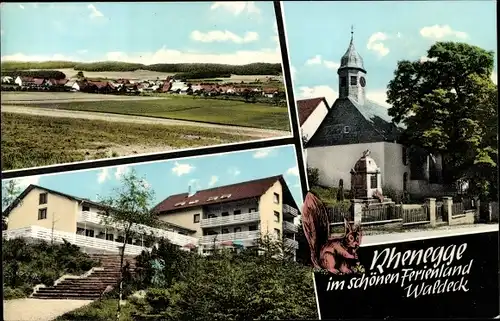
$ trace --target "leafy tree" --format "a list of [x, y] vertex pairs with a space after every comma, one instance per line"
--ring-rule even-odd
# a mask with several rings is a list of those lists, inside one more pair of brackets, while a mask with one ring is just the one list
[[2, 230], [6, 230], [7, 228], [8, 215], [5, 211], [6, 208], [12, 204], [22, 191], [21, 190], [16, 180], [11, 180], [2, 182]]
[[317, 186], [319, 182], [319, 169], [311, 167], [308, 167], [307, 170], [307, 176], [308, 182], [310, 187]]
[[119, 293], [120, 299], [118, 303], [117, 314], [117, 321], [120, 317], [120, 313], [122, 294], [124, 275], [123, 265], [126, 246], [128, 241], [135, 237], [146, 233], [144, 226], [157, 226], [156, 214], [151, 209], [152, 202], [154, 195], [143, 179], [139, 178], [134, 170], [125, 173], [121, 179], [121, 186], [115, 189], [113, 195], [109, 197], [102, 198], [101, 202], [104, 206], [103, 224], [120, 230], [123, 235], [123, 243], [120, 252], [120, 268], [121, 274], [120, 278]]
[[497, 164], [497, 134], [498, 130], [497, 117], [497, 87], [490, 78], [494, 63], [494, 53], [469, 44], [453, 42], [437, 42], [428, 50], [426, 61], [399, 61], [394, 78], [388, 85], [387, 100], [392, 106], [388, 111], [396, 123], [403, 122], [406, 126], [404, 138], [408, 144], [421, 147], [432, 153], [440, 153], [443, 157], [445, 170], [450, 181], [461, 179], [468, 180], [472, 191], [484, 197], [496, 190]]

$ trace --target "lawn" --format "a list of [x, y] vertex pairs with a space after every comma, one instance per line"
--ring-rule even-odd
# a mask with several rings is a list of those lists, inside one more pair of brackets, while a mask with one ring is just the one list
[[2, 149], [2, 170], [6, 170], [49, 165], [94, 159], [123, 156], [151, 152], [159, 152], [173, 149], [204, 146], [248, 140], [253, 138], [239, 135], [226, 134], [213, 129], [179, 126], [148, 125], [129, 123], [119, 123], [96, 120], [82, 120], [70, 118], [62, 118], [42, 117], [22, 114], [2, 113], [2, 133], [1, 137]]
[[[237, 101], [228, 101], [216, 99], [207, 99], [190, 96], [183, 96], [169, 95], [169, 97], [164, 99], [132, 101], [133, 100], [115, 101], [50, 102], [45, 103], [41, 102], [36, 103], [36, 107], [40, 107], [84, 111], [103, 112], [134, 115], [146, 116], [204, 122], [259, 128], [274, 129], [286, 131], [290, 131], [288, 109], [284, 107], [274, 107], [269, 105], [256, 103], [248, 103]], [[8, 105], [27, 105], [26, 102], [19, 102], [11, 101]]]

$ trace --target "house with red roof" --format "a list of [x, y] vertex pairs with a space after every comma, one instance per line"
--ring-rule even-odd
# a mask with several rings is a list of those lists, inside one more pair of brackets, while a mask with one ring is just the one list
[[329, 111], [329, 107], [328, 103], [324, 97], [317, 97], [319, 98], [303, 99], [297, 101], [297, 108], [299, 116], [299, 124], [301, 128], [302, 132], [302, 137], [306, 140], [313, 136], [316, 131], [328, 112]]
[[152, 209], [158, 214], [159, 220], [172, 224], [179, 225], [194, 231], [192, 235], [199, 238], [199, 243], [204, 253], [210, 253], [214, 245], [241, 248], [255, 247], [258, 240], [267, 234], [283, 240], [287, 248], [294, 252], [299, 247], [295, 237], [298, 229], [293, 220], [299, 215], [298, 207], [283, 177], [280, 175], [197, 191], [193, 191], [169, 196]]

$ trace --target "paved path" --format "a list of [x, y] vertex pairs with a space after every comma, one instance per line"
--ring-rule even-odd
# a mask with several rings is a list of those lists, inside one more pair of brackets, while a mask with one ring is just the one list
[[486, 232], [499, 231], [499, 226], [495, 224], [476, 224], [472, 226], [455, 226], [439, 228], [432, 230], [419, 231], [400, 233], [389, 233], [363, 236], [362, 246], [374, 245], [388, 243], [405, 242], [426, 239], [441, 237], [452, 236], [464, 234], [470, 234]]
[[3, 301], [4, 303], [4, 316], [3, 320], [8, 321], [50, 321], [63, 314], [79, 308], [91, 303], [93, 301], [87, 300], [49, 300], [51, 299], [44, 300], [27, 298], [29, 299], [19, 299]]
[[171, 126], [175, 125], [208, 128], [216, 129], [221, 132], [225, 133], [258, 138], [268, 138], [290, 136], [290, 132], [266, 129], [241, 127], [224, 125], [210, 124], [206, 123], [171, 119], [129, 115], [123, 115], [107, 113], [68, 110], [8, 105], [1, 105], [1, 111], [4, 112], [26, 114], [40, 116], [74, 118], [94, 120], [100, 120], [118, 122], [130, 122], [140, 124], [150, 124]]

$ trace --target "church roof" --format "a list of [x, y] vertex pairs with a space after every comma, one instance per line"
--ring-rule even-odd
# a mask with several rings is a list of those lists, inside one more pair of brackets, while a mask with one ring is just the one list
[[363, 60], [359, 53], [356, 50], [354, 45], [353, 36], [351, 36], [351, 40], [348, 48], [346, 52], [342, 57], [341, 60], [341, 64], [339, 68], [339, 70], [346, 68], [354, 68], [363, 70], [366, 73], [364, 66]]
[[375, 102], [369, 100], [365, 100], [364, 104], [360, 104], [355, 100], [349, 97], [348, 98], [358, 111], [362, 114], [364, 118], [374, 126], [375, 130], [383, 136], [387, 138], [391, 137], [395, 134], [394, 129], [401, 129], [404, 127], [400, 124], [395, 125], [392, 121], [392, 117], [388, 114], [388, 108], [380, 105]]

